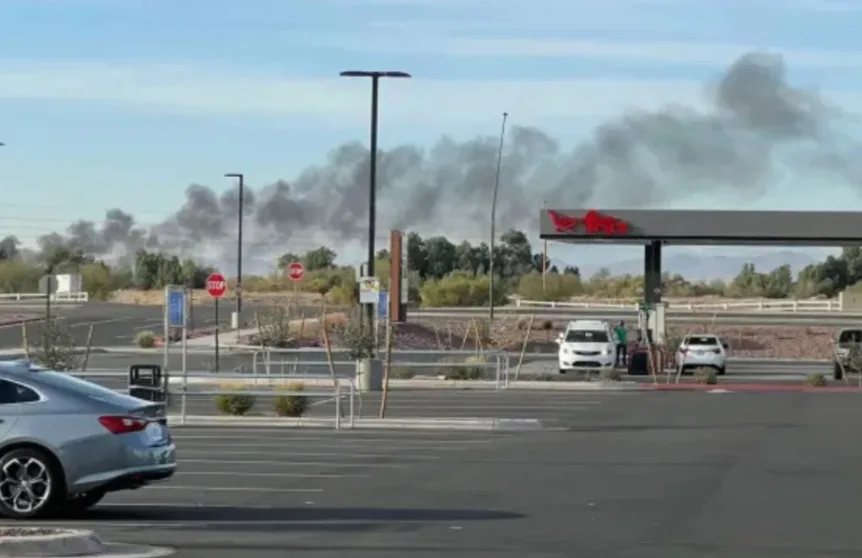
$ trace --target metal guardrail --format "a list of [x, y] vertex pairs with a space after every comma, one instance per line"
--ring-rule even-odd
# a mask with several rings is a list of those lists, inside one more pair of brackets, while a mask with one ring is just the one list
[[[279, 391], [258, 389], [230, 389], [226, 388], [195, 390], [190, 395], [197, 397], [215, 397], [227, 395], [245, 395], [255, 397], [270, 397], [288, 395], [321, 398], [335, 402], [335, 417], [334, 426], [336, 430], [341, 430], [343, 418], [351, 428], [355, 426], [357, 390], [354, 382], [348, 378], [336, 378], [333, 387], [328, 391], [323, 385], [313, 391], [305, 390], [303, 386], [286, 383], [272, 384], [273, 377], [265, 378], [271, 386], [278, 388]], [[132, 389], [164, 392], [166, 402], [162, 404], [167, 417], [167, 401], [178, 396], [180, 401], [180, 425], [186, 425], [189, 392], [187, 380], [192, 379], [198, 380], [202, 378], [207, 381], [206, 385], [217, 385], [234, 380], [248, 381], [249, 374], [208, 373], [197, 372], [183, 376], [176, 376], [172, 382], [169, 376], [164, 377], [165, 384], [161, 386], [130, 386], [124, 392], [131, 395]], [[342, 415], [342, 400], [346, 397], [348, 401], [348, 411], [346, 416]], [[331, 381], [332, 377], [319, 375], [310, 379]], [[92, 373], [69, 373], [84, 378], [93, 377]], [[179, 393], [172, 390], [173, 383], [179, 383]], [[116, 376], [126, 376], [126, 372], [117, 372]], [[347, 394], [344, 393], [343, 385], [347, 386]], [[281, 376], [285, 380], [289, 380], [290, 376]], [[253, 385], [257, 386], [257, 376]], [[105, 372], [99, 376], [108, 376]]]
[[[393, 367], [421, 368], [430, 369], [461, 368], [465, 367], [494, 370], [494, 390], [509, 388], [511, 355], [503, 351], [477, 351], [429, 350], [392, 350]], [[307, 356], [313, 354], [320, 356], [326, 354], [324, 349], [289, 349], [268, 348], [255, 351], [252, 356], [252, 373], [242, 377], [267, 378], [271, 377], [286, 378], [295, 378], [298, 382], [307, 377], [305, 372], [310, 368], [328, 368], [330, 364], [327, 359], [309, 360]], [[351, 367], [355, 369], [357, 362], [353, 360], [332, 360], [333, 369], [337, 367]], [[418, 357], [430, 355], [452, 360], [431, 361], [409, 360], [410, 356]], [[338, 351], [332, 350], [331, 355], [341, 357], [346, 356], [346, 351]], [[468, 357], [480, 357], [484, 360], [468, 361]], [[349, 376], [340, 375], [336, 373], [336, 377], [344, 378]], [[323, 377], [318, 373], [313, 377]], [[403, 360], [406, 355], [408, 360]]]
[[[32, 303], [44, 302], [46, 297], [43, 293], [0, 293], [0, 304], [17, 302]], [[50, 295], [51, 302], [55, 304], [72, 303], [85, 303], [89, 301], [89, 296], [87, 292], [58, 292]]]
[[[691, 302], [666, 301], [668, 311], [683, 312], [729, 312], [841, 312], [843, 307], [841, 298], [827, 300], [813, 299], [787, 300], [773, 299], [697, 303]], [[527, 308], [531, 307], [561, 309], [623, 310], [628, 311], [638, 311], [638, 303], [629, 300], [609, 301], [541, 301], [518, 299], [515, 304], [517, 308]]]

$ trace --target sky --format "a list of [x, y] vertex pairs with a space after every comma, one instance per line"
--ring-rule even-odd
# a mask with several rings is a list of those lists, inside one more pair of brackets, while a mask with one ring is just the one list
[[[331, 150], [349, 141], [367, 142], [369, 115], [369, 83], [337, 77], [343, 69], [385, 69], [409, 71], [414, 79], [386, 80], [381, 87], [380, 145], [383, 150], [407, 143], [429, 148], [444, 134], [460, 141], [498, 134], [504, 110], [512, 126], [537, 127], [565, 146], [575, 146], [606, 120], [628, 112], [678, 104], [696, 108], [704, 107], [708, 84], [741, 54], [755, 50], [783, 54], [793, 84], [816, 91], [843, 111], [843, 133], [857, 137], [856, 115], [862, 113], [862, 37], [858, 34], [862, 0], [532, 0], [83, 0], [0, 0], [0, 143], [0, 183], [6, 202], [0, 211], [1, 233], [13, 233], [27, 244], [78, 219], [99, 220], [114, 206], [132, 213], [143, 226], [162, 222], [183, 204], [185, 187], [197, 182], [220, 191], [233, 186], [222, 174], [242, 171], [251, 187], [292, 180], [307, 167], [325, 162]], [[793, 174], [779, 178], [758, 200], [746, 200], [744, 209], [862, 209], [860, 191], [838, 181]], [[583, 265], [638, 256], [630, 249], [554, 247], [551, 257]], [[734, 196], [687, 197], [682, 193], [671, 206], [741, 208]], [[344, 260], [361, 258], [363, 239], [341, 244]], [[482, 241], [474, 230], [467, 239]]]

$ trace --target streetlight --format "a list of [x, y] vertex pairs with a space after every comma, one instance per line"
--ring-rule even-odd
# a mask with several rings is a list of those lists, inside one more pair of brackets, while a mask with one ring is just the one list
[[[367, 268], [366, 272], [369, 277], [374, 276], [376, 220], [376, 177], [377, 155], [378, 111], [379, 82], [381, 78], [411, 78], [410, 74], [400, 71], [377, 71], [349, 70], [340, 72], [340, 77], [351, 78], [370, 78], [372, 83], [370, 145], [369, 190], [368, 252], [367, 257]], [[374, 318], [374, 312], [373, 305], [368, 305], [367, 312], [368, 325], [373, 328]]]
[[236, 296], [237, 329], [240, 327], [240, 318], [242, 306], [242, 252], [243, 208], [244, 186], [244, 175], [241, 173], [228, 173], [224, 175], [227, 178], [237, 178], [239, 191], [238, 196], [238, 221], [237, 244], [237, 271]]
[[494, 320], [494, 285], [495, 281], [494, 272], [495, 225], [496, 217], [496, 209], [501, 171], [501, 167], [508, 113], [503, 111], [502, 118], [502, 122], [496, 166], [496, 170], [491, 209], [490, 242], [489, 283], [489, 320]]

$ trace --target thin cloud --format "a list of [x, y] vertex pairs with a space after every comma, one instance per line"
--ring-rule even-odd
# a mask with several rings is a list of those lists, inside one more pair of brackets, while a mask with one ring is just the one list
[[[203, 71], [197, 68], [178, 66], [115, 65], [87, 63], [44, 63], [0, 60], [0, 99], [52, 100], [126, 104], [171, 111], [208, 114], [257, 114], [319, 118], [339, 122], [366, 122], [368, 107], [368, 88], [366, 83], [357, 80], [296, 78], [218, 70]], [[667, 102], [695, 103], [701, 91], [701, 84], [685, 81], [593, 80], [585, 79], [522, 81], [465, 81], [425, 80], [418, 76], [413, 80], [394, 80], [386, 83], [381, 91], [382, 112], [400, 121], [418, 123], [471, 122], [502, 110], [518, 110], [524, 120], [570, 117], [575, 118], [613, 115], [628, 109], [657, 107]]]

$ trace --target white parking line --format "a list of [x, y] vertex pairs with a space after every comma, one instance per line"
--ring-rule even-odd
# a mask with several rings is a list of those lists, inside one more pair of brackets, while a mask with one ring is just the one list
[[167, 485], [149, 485], [146, 490], [172, 490], [170, 491], [183, 490], [201, 492], [274, 492], [297, 493], [318, 493], [323, 492], [323, 488], [284, 488], [262, 487], [218, 487], [202, 486], [165, 484]]
[[360, 478], [368, 475], [353, 475], [305, 473], [274, 473], [266, 472], [262, 473], [233, 470], [227, 470], [225, 471], [177, 471], [174, 476], [229, 476], [234, 477], [239, 476], [244, 478], [249, 477], [310, 478]]
[[[206, 444], [178, 444], [178, 454], [184, 455], [194, 452], [198, 454], [213, 456], [228, 455], [249, 455], [253, 454], [264, 455], [271, 455], [279, 449], [284, 450], [281, 454], [292, 455], [289, 445], [267, 444], [235, 444], [231, 443], [226, 445]], [[460, 451], [466, 450], [477, 446], [463, 445], [450, 445], [446, 446], [413, 444], [394, 444], [387, 447], [395, 452], [402, 451], [428, 451], [437, 452]], [[310, 449], [344, 450], [343, 455], [350, 455], [350, 449], [361, 449], [363, 445], [323, 444], [315, 444]], [[367, 448], [370, 449], [381, 449], [380, 446]], [[222, 448], [241, 448], [226, 450]]]
[[[406, 455], [399, 453], [364, 453], [342, 452], [303, 452], [287, 451], [285, 452], [267, 452], [268, 457], [276, 457], [283, 456], [288, 458], [295, 457], [337, 458], [348, 457], [352, 459], [387, 459], [396, 458], [400, 460], [431, 461], [443, 458], [437, 455]], [[268, 464], [282, 464], [286, 461], [252, 460], [230, 461], [218, 459], [218, 463], [229, 463]], [[213, 460], [194, 460], [182, 459], [182, 463], [191, 462], [210, 462]], [[182, 448], [181, 453], [184, 455], [191, 452]], [[195, 453], [210, 453], [191, 450]], [[244, 455], [245, 452], [238, 452]]]
[[[410, 465], [404, 464], [357, 463], [344, 463], [329, 461], [308, 462], [302, 461], [281, 461], [275, 462], [240, 460], [227, 461], [220, 459], [185, 459], [181, 456], [179, 459], [180, 464], [185, 463], [207, 463], [211, 464], [215, 463], [241, 465], [242, 464], [269, 463], [292, 467], [322, 467], [345, 468], [357, 468], [361, 467], [376, 468], [405, 468]], [[197, 452], [183, 451], [183, 454], [193, 453], [207, 455], [211, 455], [213, 452]], [[246, 474], [235, 470], [231, 471], [225, 471], [225, 474], [232, 472], [241, 476]], [[231, 452], [219, 452], [222, 454], [228, 454]], [[344, 454], [345, 458], [350, 454]]]
[[[331, 437], [311, 438], [301, 438], [285, 437], [281, 438], [267, 437], [255, 437], [243, 436], [239, 437], [213, 436], [179, 436], [172, 433], [172, 438], [177, 441], [204, 440], [204, 443], [195, 442], [191, 445], [207, 447], [224, 447], [224, 444], [217, 444], [206, 442], [208, 440], [223, 442], [229, 442], [230, 447], [284, 447], [284, 443], [294, 442], [306, 445], [318, 446], [318, 441], [331, 443], [335, 442], [340, 446], [347, 446], [364, 445], [369, 443], [378, 444], [394, 444], [400, 447], [399, 439], [385, 438], [347, 438], [336, 440]], [[430, 446], [469, 445], [483, 445], [493, 443], [493, 440], [483, 439], [417, 439], [402, 438], [401, 440], [409, 442], [413, 445], [417, 443], [426, 444]], [[280, 443], [270, 443], [276, 441]]]

